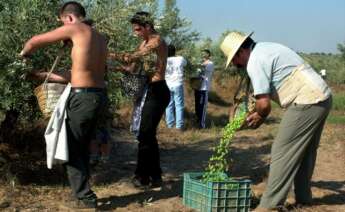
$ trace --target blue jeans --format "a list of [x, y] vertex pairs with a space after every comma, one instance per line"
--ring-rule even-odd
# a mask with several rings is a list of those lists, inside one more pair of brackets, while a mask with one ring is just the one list
[[166, 109], [166, 123], [168, 128], [172, 128], [174, 126], [175, 122], [175, 116], [176, 118], [176, 128], [181, 129], [184, 127], [184, 90], [183, 85], [180, 85], [180, 86], [169, 88], [170, 92], [170, 101], [168, 106]]

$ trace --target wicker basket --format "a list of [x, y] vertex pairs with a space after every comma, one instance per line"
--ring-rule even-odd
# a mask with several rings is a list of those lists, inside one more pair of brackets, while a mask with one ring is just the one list
[[50, 117], [58, 101], [66, 86], [66, 84], [54, 83], [42, 83], [41, 85], [35, 88], [34, 92], [37, 98], [40, 109], [42, 112], [44, 117]]
[[63, 53], [64, 45], [59, 51], [57, 57], [56, 57], [54, 62], [43, 83], [39, 86], [34, 89], [34, 93], [36, 96], [40, 109], [42, 112], [44, 117], [50, 117], [55, 108], [56, 104], [58, 101], [66, 86], [66, 84], [54, 83], [47, 82], [51, 74], [54, 70], [61, 57]]

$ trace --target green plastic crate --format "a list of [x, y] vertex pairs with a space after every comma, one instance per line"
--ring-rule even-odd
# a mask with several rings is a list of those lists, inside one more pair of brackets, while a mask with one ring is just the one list
[[247, 212], [250, 210], [251, 198], [251, 187], [250, 189], [251, 181], [249, 180], [233, 180], [218, 182], [209, 182], [205, 183], [201, 182], [202, 172], [194, 172], [190, 173], [184, 173], [183, 194], [183, 204], [190, 207], [198, 210], [202, 212]]

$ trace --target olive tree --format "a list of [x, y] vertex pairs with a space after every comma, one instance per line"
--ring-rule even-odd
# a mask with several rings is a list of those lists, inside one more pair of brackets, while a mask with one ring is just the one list
[[0, 1], [0, 95], [2, 98], [0, 102], [0, 113], [5, 120], [1, 126], [1, 131], [6, 131], [6, 127], [12, 128], [18, 117], [29, 120], [37, 117], [37, 107], [36, 101], [33, 96], [33, 89], [36, 86], [25, 78], [27, 72], [36, 69], [48, 68], [56, 54], [56, 48], [53, 47], [38, 51], [32, 59], [26, 64], [18, 55], [22, 48], [25, 41], [35, 34], [50, 30], [58, 24], [56, 20], [56, 11], [61, 1], [55, 0], [46, 1], [30, 0], [12, 0], [10, 1]]

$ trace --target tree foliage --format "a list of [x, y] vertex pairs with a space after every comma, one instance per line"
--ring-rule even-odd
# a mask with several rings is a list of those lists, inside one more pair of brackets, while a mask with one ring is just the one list
[[57, 26], [56, 13], [60, 1], [56, 0], [45, 1], [31, 0], [12, 0], [10, 1], [0, 1], [0, 89], [0, 94], [3, 98], [0, 102], [0, 111], [16, 110], [20, 111], [23, 116], [30, 118], [36, 114], [35, 105], [35, 101], [32, 96], [33, 84], [25, 80], [25, 73], [34, 69], [48, 68], [56, 53], [56, 48], [53, 47], [38, 51], [31, 60], [29, 64], [25, 64], [18, 56], [22, 48], [25, 41], [33, 35], [53, 28]]
[[340, 53], [343, 60], [345, 61], [345, 41], [344, 44], [340, 44], [340, 42], [337, 46], [337, 47]]
[[[38, 113], [35, 99], [33, 95], [33, 90], [36, 84], [25, 79], [25, 73], [32, 70], [49, 69], [53, 62], [59, 48], [59, 44], [43, 48], [35, 52], [29, 63], [24, 63], [18, 56], [19, 53], [23, 46], [24, 42], [34, 35], [54, 29], [60, 24], [56, 21], [58, 9], [64, 1], [60, 0], [51, 0], [47, 1], [39, 0], [12, 0], [10, 1], [0, 1], [0, 94], [3, 98], [0, 102], [0, 111], [4, 112], [10, 110], [15, 110], [20, 112], [23, 118], [30, 119], [36, 117]], [[185, 19], [179, 16], [179, 11], [174, 0], [166, 0], [163, 9], [159, 10], [158, 0], [84, 0], [80, 2], [84, 5], [87, 11], [87, 18], [93, 19], [95, 28], [106, 35], [109, 39], [108, 47], [110, 51], [123, 52], [134, 51], [140, 41], [132, 35], [131, 25], [129, 22], [131, 16], [138, 11], [146, 11], [151, 13], [156, 20], [155, 25], [156, 29], [160, 32], [167, 41], [175, 44], [181, 49], [189, 49], [194, 46], [193, 42], [198, 39], [198, 33], [190, 30], [191, 23]], [[109, 74], [108, 79], [109, 80], [108, 87], [110, 99], [114, 105], [123, 99], [121, 91], [118, 81], [120, 74], [114, 72]], [[66, 69], [70, 67], [69, 54], [68, 50], [63, 60], [57, 69]]]

